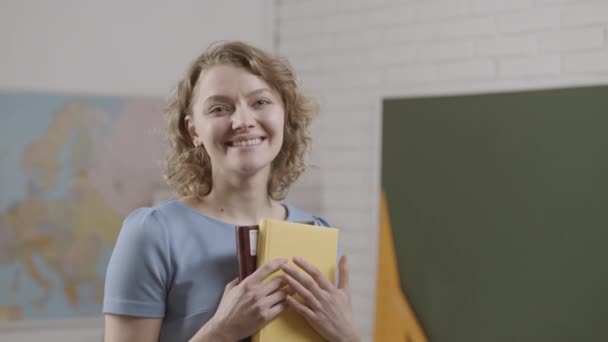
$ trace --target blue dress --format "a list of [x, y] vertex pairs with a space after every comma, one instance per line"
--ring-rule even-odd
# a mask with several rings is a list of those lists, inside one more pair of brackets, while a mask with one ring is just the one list
[[[205, 215], [173, 198], [154, 207], [137, 209], [125, 219], [110, 260], [106, 274], [103, 313], [147, 318], [163, 318], [159, 341], [187, 341], [213, 316], [218, 306], [226, 284], [238, 276], [238, 268], [236, 254], [235, 227]], [[320, 226], [329, 226], [325, 221], [289, 205], [284, 205], [287, 210], [287, 221], [313, 221]]]

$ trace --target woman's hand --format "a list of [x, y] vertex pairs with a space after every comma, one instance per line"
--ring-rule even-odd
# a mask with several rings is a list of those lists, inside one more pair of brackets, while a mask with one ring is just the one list
[[307, 273], [310, 277], [287, 264], [282, 264], [281, 269], [286, 273], [285, 279], [290, 288], [304, 299], [305, 303], [301, 303], [291, 296], [286, 297], [286, 303], [292, 307], [322, 336], [329, 341], [361, 341], [354, 324], [351, 301], [351, 293], [346, 257], [342, 256], [339, 262], [339, 286], [335, 286], [313, 265], [300, 258], [293, 258], [294, 263]]
[[214, 336], [217, 340], [236, 341], [252, 335], [283, 311], [286, 307], [285, 300], [287, 292], [281, 288], [285, 286], [284, 277], [279, 276], [266, 283], [261, 283], [267, 276], [280, 269], [281, 265], [286, 263], [287, 259], [275, 259], [265, 264], [238, 284], [236, 279], [227, 284], [218, 308], [215, 314], [208, 323], [200, 331], [200, 336]]

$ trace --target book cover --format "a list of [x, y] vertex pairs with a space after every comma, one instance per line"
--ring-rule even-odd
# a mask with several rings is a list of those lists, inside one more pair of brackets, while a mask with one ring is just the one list
[[[338, 229], [284, 221], [270, 220], [263, 220], [259, 226], [257, 256], [257, 268], [268, 261], [277, 258], [288, 258], [291, 265], [297, 268], [291, 259], [296, 256], [301, 257], [318, 268], [330, 282], [335, 283], [335, 276], [337, 264], [338, 234]], [[279, 341], [302, 342], [325, 341], [322, 337], [316, 333], [300, 315], [289, 307], [252, 337], [254, 342], [266, 342]], [[268, 281], [282, 273], [282, 271], [277, 271], [264, 281]]]

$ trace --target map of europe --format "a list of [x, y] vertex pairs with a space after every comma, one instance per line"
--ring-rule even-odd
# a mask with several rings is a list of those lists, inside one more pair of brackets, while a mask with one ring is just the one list
[[158, 99], [59, 95], [0, 91], [0, 320], [22, 320], [78, 317], [101, 314], [105, 271], [115, 241], [125, 216], [136, 207], [153, 205], [156, 196], [166, 190], [162, 177], [161, 165], [164, 140], [162, 111], [164, 103]]

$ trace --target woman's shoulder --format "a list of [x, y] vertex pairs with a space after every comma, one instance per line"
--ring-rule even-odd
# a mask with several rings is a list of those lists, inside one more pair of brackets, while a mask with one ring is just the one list
[[149, 206], [140, 207], [133, 210], [126, 216], [123, 222], [119, 237], [129, 237], [130, 240], [146, 242], [150, 243], [156, 240], [163, 240], [167, 238], [167, 232], [166, 227], [170, 225], [174, 226], [174, 218], [179, 218], [179, 208], [176, 204], [176, 200], [171, 199]]
[[157, 243], [165, 238], [164, 225], [159, 214], [159, 209], [156, 205], [151, 207], [140, 207], [132, 211], [125, 217], [118, 238], [118, 242], [123, 241], [123, 242], [127, 241], [132, 245], [148, 245]]
[[196, 210], [179, 199], [172, 198], [158, 203], [149, 207], [143, 207], [136, 209], [129, 214], [123, 223], [122, 231], [136, 231], [135, 236], [148, 240], [160, 240], [166, 244], [168, 240], [172, 245], [178, 246], [183, 243], [194, 240], [215, 240], [222, 236], [227, 234], [228, 229], [231, 225], [208, 216]]
[[152, 220], [161, 225], [165, 224], [167, 222], [171, 222], [171, 225], [175, 224], [175, 219], [184, 218], [188, 210], [185, 204], [181, 203], [178, 199], [171, 198], [160, 202], [159, 202], [151, 206], [145, 207], [140, 207], [134, 210], [127, 215], [125, 222], [136, 220], [148, 221]]
[[139, 207], [133, 210], [125, 217], [123, 226], [130, 227], [138, 227], [142, 225], [149, 226], [150, 224], [157, 225], [160, 223], [160, 216], [173, 215], [171, 214], [177, 210], [174, 204], [175, 200], [170, 199], [150, 206]]
[[314, 224], [319, 226], [330, 227], [330, 224], [323, 218], [314, 214], [312, 214], [306, 211], [292, 205], [285, 203], [284, 204], [288, 211], [288, 221], [297, 222], [313, 222]]

